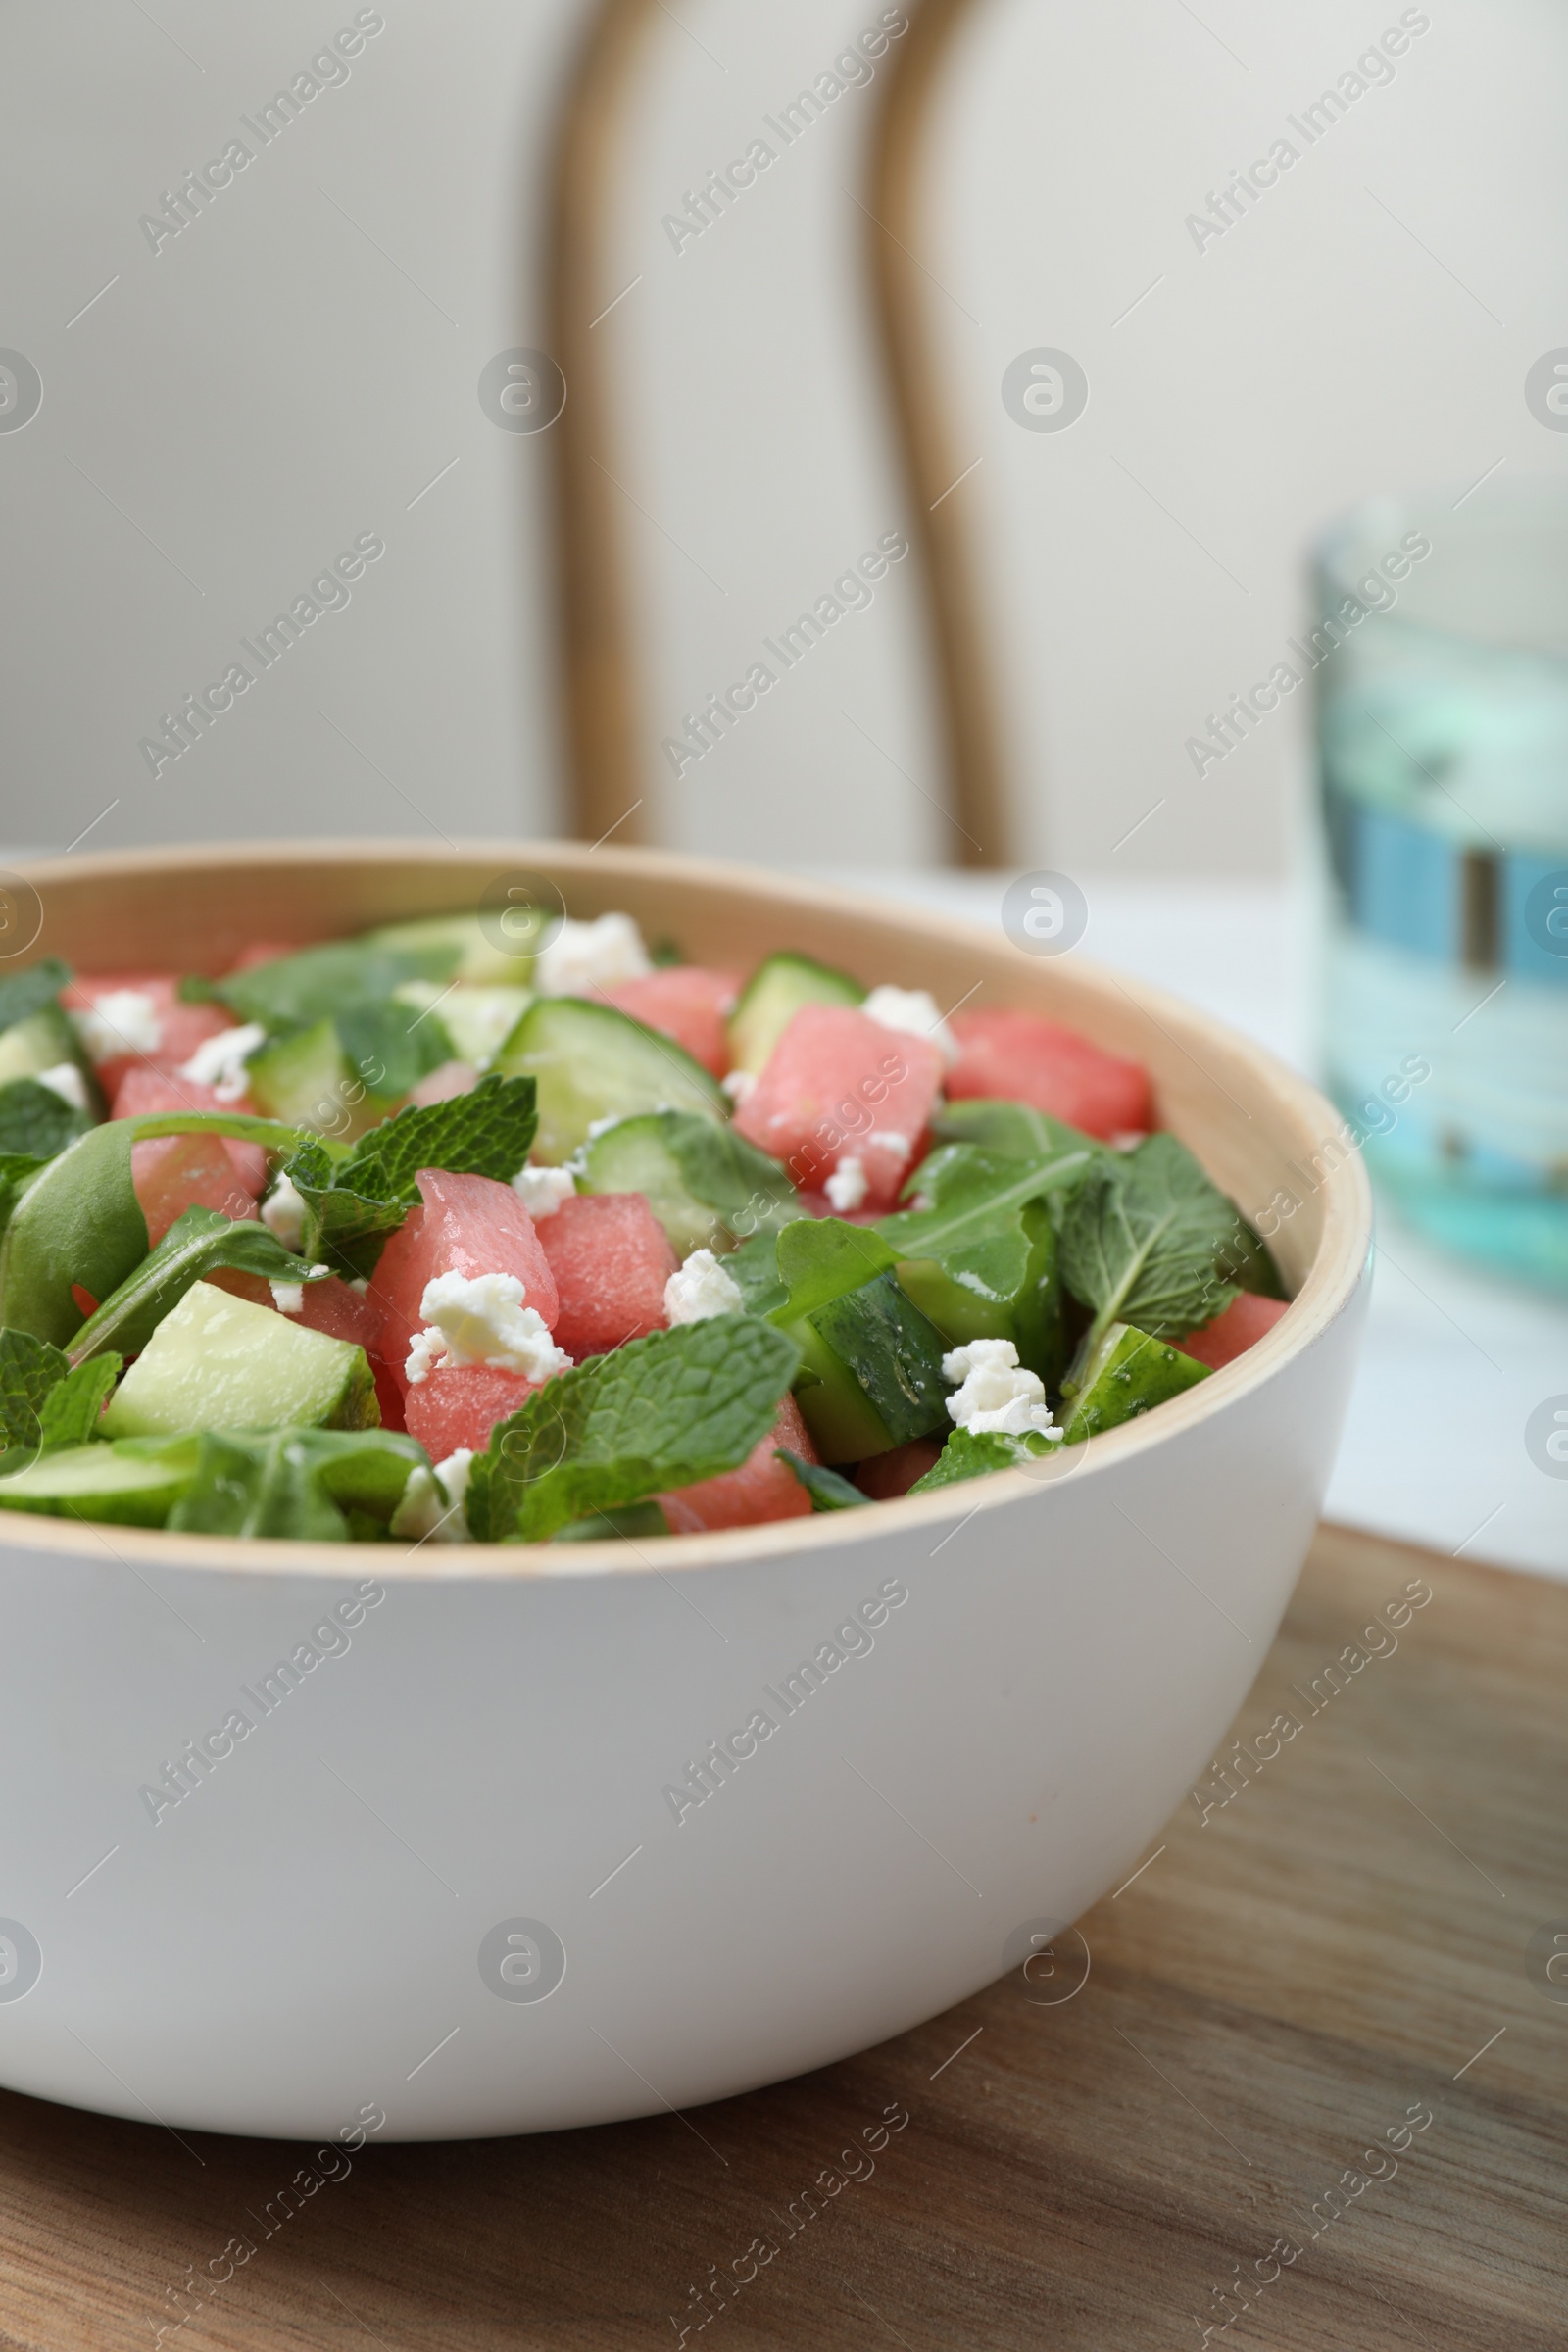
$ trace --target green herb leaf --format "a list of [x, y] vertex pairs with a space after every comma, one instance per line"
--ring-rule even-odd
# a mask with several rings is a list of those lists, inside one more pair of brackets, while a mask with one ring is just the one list
[[74, 1336], [69, 1352], [74, 1366], [113, 1348], [123, 1355], [139, 1353], [157, 1326], [193, 1285], [218, 1267], [230, 1267], [272, 1280], [300, 1283], [316, 1280], [309, 1261], [288, 1251], [267, 1227], [254, 1220], [234, 1221], [206, 1206], [187, 1208], [154, 1249]]
[[40, 1165], [56, 1155], [94, 1122], [35, 1078], [21, 1077], [0, 1086], [0, 1160], [24, 1155]]
[[[944, 1103], [932, 1117], [932, 1131], [941, 1143], [969, 1143], [994, 1157], [1023, 1158], [1060, 1167], [1054, 1184], [1070, 1185], [1097, 1163], [1113, 1160], [1116, 1156], [1104, 1143], [1025, 1104], [1005, 1100], [972, 1099]], [[923, 1189], [919, 1169], [909, 1183], [915, 1189]]]
[[124, 1364], [122, 1354], [105, 1352], [74, 1368], [49, 1392], [39, 1417], [39, 1449], [42, 1454], [84, 1444], [95, 1438], [105, 1404]]
[[1068, 1206], [1061, 1232], [1063, 1277], [1074, 1296], [1096, 1315], [1083, 1351], [1090, 1353], [1112, 1323], [1125, 1320], [1155, 1339], [1172, 1340], [1217, 1315], [1236, 1297], [1236, 1288], [1216, 1271], [1236, 1243], [1243, 1222], [1233, 1203], [1211, 1183], [1190, 1152], [1169, 1134], [1155, 1134], [1130, 1152], [1090, 1173]]
[[[875, 1228], [857, 1226], [835, 1218], [798, 1220], [785, 1226], [777, 1240], [776, 1272], [785, 1293], [784, 1302], [767, 1310], [769, 1319], [783, 1326], [809, 1314], [894, 1267], [896, 1254]], [[732, 1271], [736, 1258], [725, 1259], [725, 1271]]]
[[681, 1258], [700, 1246], [727, 1250], [731, 1243], [776, 1230], [806, 1214], [783, 1164], [747, 1142], [731, 1125], [691, 1111], [666, 1109], [621, 1119], [587, 1146], [578, 1181], [589, 1193], [642, 1192]]
[[58, 957], [46, 956], [24, 970], [0, 978], [0, 1032], [33, 1016], [55, 1001], [72, 976], [70, 967]]
[[358, 1276], [372, 1275], [388, 1234], [399, 1227], [417, 1200], [416, 1170], [430, 1168], [508, 1181], [525, 1164], [536, 1127], [535, 1080], [530, 1076], [504, 1078], [492, 1073], [468, 1093], [430, 1106], [411, 1106], [368, 1133], [345, 1158], [315, 1138], [305, 1143], [289, 1162], [287, 1173], [307, 1205], [303, 1243], [306, 1253]]
[[789, 1448], [775, 1448], [775, 1458], [786, 1463], [810, 1497], [813, 1512], [834, 1511], [867, 1504], [870, 1498], [840, 1473], [823, 1465], [807, 1461]]
[[0, 1330], [0, 1436], [4, 1440], [0, 1470], [9, 1474], [24, 1457], [31, 1458], [39, 1448], [41, 1414], [50, 1394], [66, 1377], [69, 1368], [66, 1357], [57, 1348], [27, 1332], [9, 1328]]
[[450, 1035], [435, 1010], [421, 1012], [396, 1002], [349, 1005], [336, 1014], [333, 1022], [348, 1059], [372, 1093], [392, 1100], [410, 1092], [425, 1074], [457, 1056]]
[[381, 1526], [391, 1519], [413, 1469], [429, 1467], [425, 1448], [405, 1434], [381, 1429], [348, 1432], [308, 1429], [264, 1433], [203, 1433], [191, 1484], [169, 1515], [168, 1526], [190, 1532], [346, 1543], [354, 1532], [351, 1521], [363, 1513]]
[[70, 1340], [85, 1319], [72, 1295], [77, 1284], [98, 1299], [107, 1298], [148, 1254], [148, 1232], [131, 1178], [131, 1147], [141, 1121], [108, 1121], [83, 1135], [26, 1181], [0, 1238], [0, 1323], [60, 1345]]
[[907, 1491], [918, 1494], [1019, 1465], [1054, 1450], [1054, 1443], [1035, 1431], [1016, 1436], [994, 1431], [980, 1432], [954, 1430], [934, 1466]]
[[450, 980], [462, 956], [461, 944], [455, 940], [395, 947], [349, 939], [317, 946], [226, 977], [213, 984], [213, 993], [243, 1021], [259, 1021], [270, 1031], [309, 1025], [324, 1017], [338, 1018], [351, 1006], [386, 1003], [398, 986], [412, 979]]
[[745, 1312], [760, 1318], [770, 1316], [787, 1302], [788, 1292], [777, 1271], [777, 1234], [764, 1231], [742, 1244], [723, 1258], [724, 1270], [741, 1290]]
[[610, 1511], [736, 1468], [770, 1430], [799, 1359], [793, 1343], [766, 1324], [732, 1315], [662, 1330], [592, 1359], [551, 1381], [492, 1431], [489, 1450], [472, 1464], [467, 1493], [468, 1527], [478, 1539], [541, 1541], [594, 1511]]
[[658, 1501], [648, 1500], [609, 1511], [596, 1512], [558, 1531], [551, 1541], [560, 1544], [619, 1539], [628, 1540], [667, 1536], [670, 1532], [666, 1516]]
[[950, 1277], [980, 1298], [999, 1301], [1013, 1298], [1023, 1281], [1033, 1242], [1026, 1230], [1022, 1210], [1055, 1187], [1080, 1182], [1088, 1164], [1077, 1152], [1039, 1161], [992, 1156], [968, 1145], [952, 1144], [932, 1152], [910, 1182], [927, 1206], [899, 1212], [880, 1220], [874, 1230], [900, 1260], [934, 1260]]

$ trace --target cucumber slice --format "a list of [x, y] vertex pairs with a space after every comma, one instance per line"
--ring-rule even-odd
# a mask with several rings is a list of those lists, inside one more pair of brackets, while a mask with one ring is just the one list
[[802, 1348], [804, 1382], [798, 1377], [796, 1399], [819, 1452], [828, 1463], [862, 1460], [947, 1426], [946, 1400], [949, 1391], [940, 1371], [945, 1347], [938, 1331], [902, 1292], [893, 1274], [884, 1273], [785, 1327]]
[[980, 1338], [1002, 1338], [1014, 1342], [1021, 1365], [1038, 1373], [1049, 1390], [1058, 1388], [1067, 1357], [1056, 1228], [1045, 1200], [1028, 1203], [1020, 1213], [1029, 1248], [1022, 1277], [1014, 1291], [1006, 1297], [986, 1296], [959, 1277], [948, 1273], [936, 1259], [901, 1259], [896, 1270], [901, 1288], [936, 1328], [950, 1348]]
[[105, 1105], [92, 1066], [69, 1018], [58, 1004], [51, 1004], [0, 1032], [0, 1085], [21, 1077], [38, 1077], [65, 1062], [76, 1068], [83, 1078], [88, 1107], [95, 1117], [103, 1117]]
[[309, 1028], [271, 1041], [246, 1064], [247, 1087], [253, 1101], [263, 1114], [332, 1136], [341, 1141], [352, 1141], [385, 1117], [395, 1099], [372, 1096], [355, 1074], [331, 1018], [324, 1018]]
[[535, 947], [517, 953], [506, 946], [502, 926], [509, 919], [516, 920], [519, 930], [526, 928], [522, 915], [511, 916], [504, 910], [486, 930], [477, 914], [462, 913], [419, 918], [375, 929], [364, 935], [366, 943], [399, 952], [449, 949], [457, 956], [448, 976], [466, 983], [527, 983], [535, 960]]
[[122, 1382], [100, 1426], [108, 1438], [212, 1430], [323, 1427], [354, 1429], [379, 1425], [373, 1379], [364, 1348], [293, 1323], [278, 1313], [198, 1281], [163, 1321]]
[[591, 1193], [643, 1193], [681, 1259], [700, 1247], [725, 1252], [757, 1232], [773, 1231], [804, 1213], [783, 1166], [711, 1118], [670, 1109], [623, 1119], [588, 1144], [578, 1189]]
[[1167, 1343], [1152, 1339], [1133, 1326], [1115, 1322], [1082, 1365], [1075, 1364], [1062, 1390], [1070, 1408], [1064, 1427], [1066, 1443], [1078, 1443], [1142, 1415], [1209, 1376], [1211, 1370]]
[[117, 1444], [91, 1443], [45, 1455], [28, 1467], [0, 1480], [0, 1507], [43, 1515], [146, 1526], [162, 1526], [193, 1476], [199, 1440], [194, 1436], [173, 1442], [129, 1440]]
[[536, 1079], [539, 1122], [531, 1156], [546, 1164], [561, 1164], [588, 1141], [590, 1128], [602, 1120], [666, 1109], [684, 1110], [714, 1120], [727, 1120], [729, 1104], [717, 1082], [674, 1042], [612, 1006], [568, 996], [537, 999], [523, 1014], [490, 1067], [504, 1076], [531, 1075]]
[[521, 985], [460, 985], [443, 990], [432, 982], [416, 981], [403, 984], [395, 993], [395, 1000], [419, 1011], [433, 1011], [439, 1005], [439, 1017], [458, 1056], [481, 1070], [486, 1069], [533, 999], [533, 991]]
[[760, 1072], [794, 1014], [808, 1004], [858, 1005], [864, 1000], [866, 989], [848, 975], [798, 954], [782, 953], [767, 957], [745, 986], [727, 1027], [734, 1067], [755, 1075]]

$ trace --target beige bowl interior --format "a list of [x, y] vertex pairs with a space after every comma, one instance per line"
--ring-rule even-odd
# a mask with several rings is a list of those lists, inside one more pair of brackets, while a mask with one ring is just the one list
[[[40, 925], [24, 959], [55, 953], [81, 972], [172, 968], [219, 974], [254, 940], [306, 945], [396, 919], [474, 907], [486, 892], [541, 876], [557, 883], [571, 915], [629, 910], [651, 941], [672, 939], [691, 959], [748, 971], [766, 953], [791, 947], [847, 969], [865, 982], [928, 988], [943, 1007], [1013, 1004], [1069, 1024], [1107, 1049], [1144, 1061], [1153, 1076], [1158, 1114], [1254, 1223], [1263, 1218], [1294, 1303], [1291, 1314], [1239, 1364], [1145, 1420], [1094, 1443], [1122, 1452], [1211, 1410], [1318, 1333], [1348, 1302], [1365, 1260], [1371, 1217], [1365, 1173], [1331, 1103], [1257, 1046], [1167, 995], [1070, 955], [1035, 957], [1000, 933], [801, 882], [671, 855], [567, 843], [357, 843], [349, 842], [160, 849], [33, 863], [24, 870]], [[777, 1528], [672, 1540], [659, 1547], [662, 1563], [770, 1547], [799, 1522]], [[258, 1566], [260, 1553], [303, 1567], [325, 1547], [267, 1544], [208, 1545]], [[81, 1545], [83, 1532], [29, 1517], [26, 1538]], [[936, 1494], [895, 1507], [938, 1516], [954, 1504]], [[140, 1536], [165, 1555], [196, 1539]], [[589, 1568], [609, 1546], [580, 1545], [572, 1567]], [[818, 1523], [841, 1538], [850, 1533], [839, 1514]], [[24, 1531], [0, 1518], [0, 1542]], [[481, 1567], [472, 1551], [458, 1555], [469, 1574]]]

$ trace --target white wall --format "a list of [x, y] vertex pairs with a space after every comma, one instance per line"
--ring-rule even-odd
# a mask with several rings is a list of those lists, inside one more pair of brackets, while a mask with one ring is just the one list
[[[153, 254], [137, 219], [306, 64], [356, 8], [278, 0], [263, 15], [159, 0], [161, 29], [122, 0], [0, 16], [0, 69], [14, 100], [0, 169], [9, 249], [0, 340], [39, 368], [45, 400], [24, 431], [0, 434], [0, 510], [11, 594], [0, 650], [7, 840], [58, 844], [297, 830], [435, 833], [550, 825], [560, 808], [542, 486], [546, 439], [501, 433], [480, 411], [475, 382], [495, 351], [544, 341], [536, 252], [543, 131], [581, 0], [388, 0], [385, 29], [194, 224]], [[1430, 29], [1241, 222], [1198, 252], [1183, 219], [1287, 127], [1401, 12], [1341, 1], [1290, 20], [1255, 0], [1130, 0], [1101, 12], [990, 0], [965, 37], [940, 122], [928, 247], [946, 375], [988, 553], [989, 607], [1022, 790], [1021, 854], [1072, 869], [1268, 871], [1280, 863], [1304, 694], [1200, 781], [1183, 747], [1222, 697], [1265, 672], [1299, 620], [1299, 546], [1323, 517], [1375, 488], [1563, 466], [1568, 447], [1525, 410], [1525, 369], [1560, 341], [1568, 26], [1545, 0], [1432, 1]], [[878, 0], [670, 0], [622, 159], [612, 291], [640, 278], [602, 325], [622, 429], [615, 459], [645, 628], [644, 789], [664, 839], [780, 861], [926, 861], [938, 838], [927, 648], [912, 563], [900, 564], [708, 757], [672, 776], [660, 742], [905, 514], [868, 335], [858, 193], [876, 86], [847, 90], [788, 152], [760, 124], [883, 13]], [[152, 778], [136, 745], [362, 531], [384, 535], [386, 556], [184, 757]], [[1033, 346], [1065, 347], [1089, 373], [1089, 409], [1062, 434], [1021, 431], [999, 398], [1006, 364]], [[726, 217], [675, 252], [662, 217], [760, 132], [781, 153]]]

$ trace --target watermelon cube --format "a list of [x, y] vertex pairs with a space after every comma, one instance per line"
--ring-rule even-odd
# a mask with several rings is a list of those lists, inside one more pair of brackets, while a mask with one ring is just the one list
[[954, 1014], [950, 1024], [960, 1049], [957, 1060], [947, 1073], [946, 1092], [951, 1099], [1003, 1099], [1020, 1102], [1097, 1137], [1109, 1140], [1121, 1134], [1146, 1132], [1153, 1126], [1154, 1115], [1150, 1077], [1141, 1064], [1107, 1054], [1071, 1029], [1014, 1009], [985, 1009]]
[[[112, 1097], [112, 1117], [126, 1118], [169, 1112], [236, 1112], [254, 1115], [254, 1106], [246, 1097], [236, 1102], [221, 1101], [214, 1089], [183, 1077], [167, 1065], [143, 1059], [127, 1067]], [[267, 1184], [267, 1152], [262, 1145], [209, 1136], [202, 1139], [225, 1154], [238, 1187], [254, 1201], [259, 1199]], [[156, 1139], [133, 1147], [133, 1156], [167, 1153], [175, 1144], [191, 1142], [191, 1138]], [[149, 1169], [158, 1162], [150, 1155], [141, 1162]], [[236, 1208], [225, 1213], [242, 1215], [248, 1212]]]
[[863, 1493], [873, 1500], [889, 1500], [901, 1497], [935, 1465], [943, 1449], [944, 1436], [936, 1435], [914, 1440], [862, 1462], [856, 1476], [856, 1482]]
[[131, 1147], [131, 1167], [133, 1187], [147, 1223], [150, 1247], [156, 1247], [178, 1217], [193, 1205], [213, 1209], [237, 1221], [257, 1218], [256, 1197], [239, 1181], [222, 1140], [208, 1133], [145, 1141]]
[[685, 965], [662, 968], [603, 991], [605, 1000], [648, 1027], [669, 1035], [713, 1075], [722, 1077], [731, 1064], [725, 1025], [738, 998], [739, 976], [729, 972]]
[[1174, 1343], [1183, 1353], [1217, 1370], [1235, 1360], [1273, 1328], [1287, 1310], [1287, 1302], [1244, 1291], [1219, 1316]]
[[455, 1273], [471, 1278], [490, 1273], [514, 1274], [522, 1284], [524, 1304], [536, 1310], [547, 1326], [555, 1326], [559, 1310], [557, 1284], [530, 1216], [509, 1185], [482, 1176], [424, 1169], [416, 1174], [422, 1201], [387, 1243], [370, 1283], [369, 1296], [380, 1311], [377, 1352], [392, 1367], [401, 1387], [408, 1388], [406, 1367], [411, 1338], [425, 1325], [419, 1306], [427, 1284], [441, 1274]]
[[108, 1049], [103, 1057], [93, 1056], [99, 1078], [111, 1101], [130, 1068], [152, 1062], [172, 1070], [190, 1058], [200, 1044], [235, 1024], [227, 1009], [215, 1004], [183, 1004], [178, 997], [178, 976], [167, 974], [123, 973], [76, 977], [62, 993], [61, 1003], [68, 1011], [95, 1010], [109, 998], [126, 992], [149, 1000], [158, 1035], [156, 1046], [139, 1047], [129, 1039], [102, 1041]]
[[803, 1191], [820, 1190], [845, 1161], [858, 1161], [864, 1188], [847, 1205], [877, 1213], [892, 1207], [934, 1109], [946, 1067], [936, 1041], [886, 1027], [851, 1006], [810, 1003], [795, 1013], [733, 1123], [746, 1140], [784, 1161], [794, 1183]]
[[665, 1325], [664, 1287], [679, 1261], [643, 1194], [573, 1195], [540, 1228], [539, 1238], [554, 1276], [560, 1299], [560, 1317], [553, 1330], [557, 1343], [579, 1362]]
[[433, 1463], [440, 1463], [462, 1446], [478, 1453], [488, 1446], [493, 1426], [516, 1410], [541, 1384], [496, 1366], [437, 1364], [419, 1384], [409, 1386], [402, 1407], [407, 1430], [424, 1446]]
[[810, 1497], [788, 1464], [776, 1459], [776, 1448], [785, 1447], [813, 1464], [818, 1458], [794, 1398], [787, 1396], [781, 1402], [773, 1428], [737, 1469], [658, 1496], [672, 1533], [693, 1533], [809, 1516], [811, 1509]]

